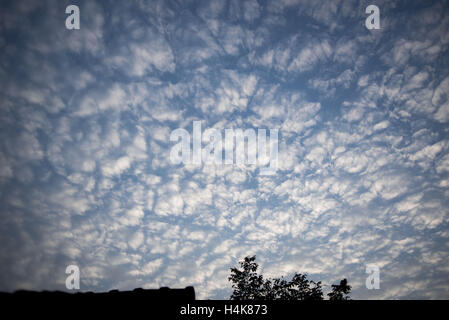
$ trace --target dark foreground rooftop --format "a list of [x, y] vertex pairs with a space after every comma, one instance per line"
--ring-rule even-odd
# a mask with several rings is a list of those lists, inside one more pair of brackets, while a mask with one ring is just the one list
[[15, 300], [30, 300], [53, 301], [64, 301], [83, 300], [87, 301], [116, 300], [116, 298], [122, 300], [128, 300], [128, 298], [134, 300], [144, 300], [150, 303], [160, 301], [177, 301], [181, 302], [186, 301], [195, 301], [195, 292], [193, 286], [189, 286], [183, 289], [171, 289], [167, 287], [163, 287], [159, 289], [147, 289], [137, 288], [131, 291], [124, 291], [112, 290], [108, 292], [77, 292], [73, 293], [58, 291], [35, 291], [19, 290], [13, 293], [0, 292], [0, 300], [11, 298]]

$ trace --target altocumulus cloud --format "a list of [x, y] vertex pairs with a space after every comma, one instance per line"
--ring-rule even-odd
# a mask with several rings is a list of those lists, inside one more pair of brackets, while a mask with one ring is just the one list
[[[278, 1], [225, 1], [76, 1], [81, 11], [81, 30], [66, 30], [64, 22], [69, 1], [3, 1], [0, 10], [0, 85], [1, 89], [0, 144], [0, 290], [32, 289], [64, 290], [66, 265], [77, 264], [81, 271], [81, 290], [97, 290], [195, 286], [199, 298], [227, 298], [231, 291], [227, 279], [229, 268], [246, 255], [257, 254], [264, 273], [273, 277], [301, 271], [328, 285], [346, 276], [352, 283], [354, 298], [449, 298], [448, 208], [449, 200], [449, 9], [444, 1], [375, 1], [381, 12], [381, 30], [366, 30], [365, 23], [367, 1]], [[277, 174], [263, 177], [251, 166], [222, 165], [173, 165], [170, 161], [170, 132], [179, 127], [191, 132], [193, 121], [199, 120], [204, 128], [252, 128], [279, 129], [279, 161]], [[381, 270], [381, 290], [365, 289], [365, 265], [376, 264]]]

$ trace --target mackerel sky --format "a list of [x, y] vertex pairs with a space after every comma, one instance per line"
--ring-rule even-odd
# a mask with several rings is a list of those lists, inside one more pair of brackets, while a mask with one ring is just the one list
[[[353, 287], [353, 299], [449, 298], [449, 5], [447, 1], [248, 0], [244, 1], [1, 1], [0, 13], [0, 291], [33, 290], [65, 290], [66, 266], [73, 264], [81, 269], [81, 291], [129, 290], [137, 287], [150, 288], [195, 286], [197, 298], [226, 299], [230, 296], [229, 269], [246, 256], [255, 254], [265, 277], [290, 276], [295, 272], [307, 273], [311, 279], [324, 281], [326, 293], [330, 285], [345, 277]], [[262, 176], [255, 165], [173, 165], [170, 160], [170, 132], [181, 127], [192, 133], [192, 121], [200, 121], [204, 128], [279, 129], [279, 168], [274, 176]], [[72, 3], [80, 7], [80, 30], [66, 30], [66, 7]], [[380, 30], [367, 30], [365, 8], [372, 3], [380, 8]], [[366, 289], [366, 266], [373, 263], [380, 268], [380, 290]]]

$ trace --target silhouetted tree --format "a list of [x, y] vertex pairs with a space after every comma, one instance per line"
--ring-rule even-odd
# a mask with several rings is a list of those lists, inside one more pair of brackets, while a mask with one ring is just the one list
[[240, 265], [243, 270], [241, 271], [236, 268], [231, 268], [231, 275], [228, 279], [235, 284], [231, 286], [235, 289], [231, 296], [231, 300], [248, 300], [263, 299], [263, 295], [264, 289], [263, 290], [264, 283], [262, 275], [257, 275], [258, 264], [254, 262], [256, 257], [255, 256], [251, 257], [245, 257], [244, 260], [239, 262]]
[[295, 273], [291, 281], [287, 281], [283, 278], [268, 279], [264, 281], [263, 276], [257, 274], [258, 264], [255, 262], [256, 256], [246, 257], [239, 263], [242, 270], [235, 268], [231, 268], [231, 274], [228, 279], [233, 283], [232, 286], [234, 290], [231, 296], [231, 300], [250, 300], [254, 299], [265, 300], [323, 300], [323, 295], [321, 283], [308, 280], [306, 275]]
[[341, 280], [339, 285], [332, 285], [332, 290], [329, 294], [328, 292], [329, 300], [348, 300], [351, 298], [347, 295], [349, 294], [351, 290], [351, 286], [347, 284], [347, 279], [342, 279], [344, 280]]

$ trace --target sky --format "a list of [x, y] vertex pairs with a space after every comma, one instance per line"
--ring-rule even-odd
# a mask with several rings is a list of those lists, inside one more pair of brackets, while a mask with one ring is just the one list
[[[449, 5], [447, 1], [258, 0], [208, 1], [0, 1], [0, 292], [20, 289], [64, 291], [67, 265], [80, 267], [80, 291], [193, 286], [199, 299], [228, 299], [233, 289], [227, 279], [231, 268], [247, 255], [255, 255], [264, 277], [291, 277], [294, 272], [306, 273], [310, 279], [323, 281], [325, 292], [342, 278], [348, 278], [354, 299], [449, 299]], [[257, 166], [240, 164], [173, 164], [170, 160], [172, 130], [182, 128], [191, 133], [194, 121], [201, 121], [202, 129], [211, 128], [224, 132], [227, 128], [279, 130], [278, 167], [274, 175], [261, 175]], [[66, 6], [73, 4], [80, 8], [80, 29], [66, 29]], [[365, 25], [367, 5], [379, 6], [381, 28], [369, 30]], [[367, 264], [379, 266], [380, 289], [369, 290], [365, 285]]]

